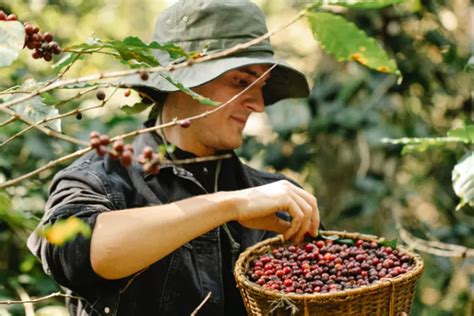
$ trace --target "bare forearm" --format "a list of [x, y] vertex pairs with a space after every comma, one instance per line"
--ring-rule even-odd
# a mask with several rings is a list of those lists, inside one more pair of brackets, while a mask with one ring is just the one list
[[102, 213], [98, 217], [92, 236], [91, 247], [91, 261], [94, 271], [106, 279], [115, 279], [128, 276], [148, 266], [172, 252], [187, 242], [226, 222], [235, 218], [234, 206], [236, 202], [230, 194], [222, 193], [213, 194], [195, 197], [170, 204]]

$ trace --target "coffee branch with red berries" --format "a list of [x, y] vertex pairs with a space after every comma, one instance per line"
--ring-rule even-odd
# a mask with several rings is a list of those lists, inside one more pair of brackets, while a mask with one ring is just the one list
[[[57, 55], [61, 53], [62, 50], [60, 46], [54, 39], [53, 35], [49, 32], [41, 33], [39, 27], [35, 26], [28, 22], [24, 23], [25, 36], [25, 40], [24, 47], [34, 51], [31, 56], [35, 59], [39, 59], [42, 58], [48, 62], [52, 60], [53, 54]], [[4, 11], [0, 10], [0, 21], [17, 21], [17, 17], [15, 14], [11, 14], [7, 15]]]

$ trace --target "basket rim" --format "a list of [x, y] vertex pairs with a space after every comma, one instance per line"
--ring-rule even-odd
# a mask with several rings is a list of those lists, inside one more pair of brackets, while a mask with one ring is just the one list
[[[258, 249], [280, 242], [285, 242], [282, 235], [277, 235], [276, 237], [270, 238], [260, 242], [248, 248], [241, 253], [235, 265], [234, 274], [238, 287], [244, 287], [260, 293], [272, 299], [276, 300], [285, 298], [286, 299], [313, 301], [322, 300], [343, 300], [349, 297], [356, 296], [371, 291], [376, 291], [383, 288], [396, 286], [396, 285], [409, 279], [418, 279], [421, 275], [424, 269], [424, 265], [423, 261], [419, 255], [403, 246], [397, 245], [397, 250], [402, 250], [409, 256], [414, 259], [414, 267], [410, 271], [392, 278], [388, 278], [381, 281], [377, 281], [369, 285], [364, 285], [354, 289], [347, 289], [339, 291], [326, 293], [306, 293], [300, 294], [291, 292], [285, 293], [278, 291], [266, 289], [256, 283], [249, 280], [245, 275], [245, 264], [250, 258], [251, 253]], [[337, 235], [340, 237], [347, 237], [353, 239], [360, 239], [372, 241], [383, 241], [385, 238], [372, 235], [343, 231], [320, 231], [320, 235]]]

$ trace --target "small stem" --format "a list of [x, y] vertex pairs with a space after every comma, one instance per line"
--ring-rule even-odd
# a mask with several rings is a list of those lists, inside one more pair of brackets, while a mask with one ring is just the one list
[[196, 316], [198, 311], [199, 311], [209, 299], [211, 296], [212, 292], [209, 292], [203, 300], [194, 310], [191, 314], [191, 316]]
[[18, 119], [17, 116], [13, 116], [3, 122], [1, 124], [0, 122], [0, 127], [3, 127], [17, 120]]

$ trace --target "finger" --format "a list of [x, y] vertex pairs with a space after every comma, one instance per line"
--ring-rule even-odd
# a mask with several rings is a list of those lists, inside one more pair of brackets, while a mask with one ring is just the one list
[[292, 219], [291, 222], [290, 227], [284, 234], [284, 239], [287, 240], [291, 239], [299, 230], [303, 220], [304, 214], [295, 201], [290, 197], [288, 197], [289, 201], [287, 203], [287, 207], [286, 211], [288, 212]]
[[269, 225], [267, 230], [270, 230], [280, 234], [284, 234], [291, 226], [290, 222], [287, 221], [280, 218], [275, 215], [270, 215], [269, 218]]
[[303, 220], [299, 230], [295, 236], [294, 238], [295, 242], [300, 242], [303, 240], [304, 236], [308, 231], [309, 230], [311, 225], [312, 219], [313, 210], [312, 207], [307, 201], [297, 194], [293, 192], [292, 195], [293, 198], [303, 212]]
[[293, 186], [292, 191], [296, 193], [301, 197], [308, 203], [311, 205], [311, 225], [309, 231], [312, 236], [315, 237], [319, 234], [318, 233], [320, 222], [320, 217], [319, 210], [316, 197], [313, 196], [313, 195], [306, 191], [296, 186]]
[[315, 204], [315, 208], [313, 209], [312, 216], [311, 228], [310, 230], [312, 234], [313, 238], [314, 237], [318, 236], [319, 232], [320, 218], [320, 214], [318, 206], [317, 200], [314, 196]]

